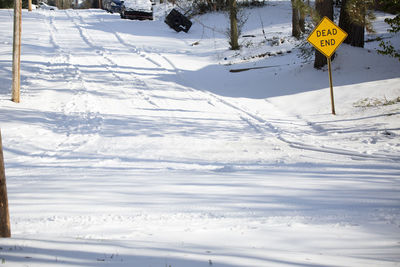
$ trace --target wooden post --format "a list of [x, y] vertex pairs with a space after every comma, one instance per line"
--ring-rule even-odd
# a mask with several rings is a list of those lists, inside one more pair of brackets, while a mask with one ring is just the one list
[[21, 19], [22, 7], [22, 0], [14, 0], [14, 25], [13, 46], [13, 50], [12, 79], [12, 101], [19, 103], [20, 101], [20, 65], [21, 43], [21, 25], [22, 17]]
[[231, 49], [234, 50], [239, 50], [238, 37], [237, 15], [238, 9], [236, 0], [229, 0], [230, 23], [230, 41]]
[[7, 194], [6, 181], [4, 163], [3, 152], [2, 147], [1, 130], [0, 133], [0, 237], [2, 238], [6, 238], [11, 237], [10, 222], [9, 212], [8, 207], [8, 199]]
[[332, 77], [331, 62], [331, 58], [329, 57], [327, 57], [328, 67], [329, 76], [330, 90], [331, 101], [332, 113], [334, 115], [336, 115], [335, 110], [334, 98], [333, 87]]
[[28, 11], [32, 11], [32, 0], [28, 0]]

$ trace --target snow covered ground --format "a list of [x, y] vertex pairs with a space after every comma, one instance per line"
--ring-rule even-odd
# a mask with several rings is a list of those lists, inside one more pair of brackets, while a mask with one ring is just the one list
[[[0, 239], [0, 262], [6, 266], [185, 266], [400, 266], [400, 63], [400, 61], [376, 53], [378, 42], [368, 42], [365, 49], [341, 45], [333, 64], [333, 78], [337, 116], [331, 114], [327, 70], [314, 70], [312, 64], [299, 58], [295, 40], [290, 37], [291, 1], [270, 1], [267, 6], [248, 10], [249, 18], [244, 27], [241, 52], [230, 51], [225, 33], [228, 23], [226, 14], [214, 13], [196, 17], [188, 33], [176, 33], [163, 22], [167, 7], [158, 5], [156, 21], [129, 21], [100, 10], [23, 11], [21, 94], [21, 104], [11, 103], [12, 10], [0, 10], [0, 123], [3, 139], [12, 232], [12, 239]], [[400, 44], [399, 36], [387, 33], [383, 19], [390, 16], [379, 12], [375, 24], [377, 33], [366, 36], [370, 39], [382, 36]], [[229, 71], [255, 67], [247, 71]]]

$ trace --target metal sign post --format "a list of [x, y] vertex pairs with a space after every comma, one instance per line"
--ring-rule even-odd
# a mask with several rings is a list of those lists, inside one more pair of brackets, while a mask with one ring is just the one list
[[327, 57], [329, 77], [330, 87], [331, 104], [332, 108], [332, 114], [335, 115], [335, 110], [333, 88], [332, 76], [331, 63], [331, 57], [336, 50], [347, 37], [347, 33], [345, 32], [327, 17], [324, 17], [321, 21], [309, 36], [306, 40], [309, 42], [319, 51]]

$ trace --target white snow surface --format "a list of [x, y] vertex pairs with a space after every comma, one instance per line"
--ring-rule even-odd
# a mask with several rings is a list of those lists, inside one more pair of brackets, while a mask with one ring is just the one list
[[[297, 41], [291, 37], [291, 1], [269, 1], [265, 7], [248, 9], [248, 20], [243, 29], [243, 35], [255, 37], [241, 37], [242, 50], [230, 51], [225, 33], [228, 26], [227, 16], [221, 13], [212, 13], [192, 18], [193, 25], [188, 33], [176, 33], [162, 21], [171, 7], [156, 5], [154, 21], [129, 21], [101, 10], [23, 11], [21, 71], [21, 103], [11, 102], [12, 30], [13, 10], [0, 10], [0, 123], [2, 134], [11, 221], [12, 238], [0, 240], [0, 262], [6, 266], [149, 266], [173, 267], [221, 266], [400, 266], [400, 102], [400, 61], [376, 53], [377, 41], [368, 42], [365, 48], [356, 48], [343, 44], [332, 63], [336, 116], [331, 114], [328, 71], [313, 69], [313, 62], [306, 62], [298, 57]], [[367, 39], [382, 37], [399, 46], [399, 36], [388, 33], [384, 18], [393, 16], [377, 12], [376, 33], [366, 35]], [[250, 67], [267, 67], [238, 72], [228, 71]]]
[[152, 4], [150, 0], [124, 0], [124, 5], [128, 8], [135, 10], [142, 11], [151, 11], [152, 9]]

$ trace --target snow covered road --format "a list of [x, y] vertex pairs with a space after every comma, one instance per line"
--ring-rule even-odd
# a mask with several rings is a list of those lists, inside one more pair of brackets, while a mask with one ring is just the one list
[[[99, 10], [68, 10], [23, 12], [21, 104], [10, 102], [12, 37], [12, 11], [0, 9], [0, 123], [3, 139], [13, 238], [0, 240], [0, 259], [8, 266], [255, 266], [400, 266], [400, 103], [358, 106], [369, 99], [390, 100], [400, 96], [400, 64], [393, 59], [345, 46], [334, 62], [338, 116], [330, 115], [326, 72], [313, 70], [312, 64], [300, 62], [294, 52], [255, 61], [244, 60], [227, 49], [227, 40], [220, 30], [210, 30], [195, 22], [188, 34], [174, 32], [163, 23], [161, 6], [156, 21], [129, 21]], [[266, 27], [286, 41], [277, 47], [264, 44], [254, 48], [278, 51], [294, 49], [294, 40], [290, 39], [290, 1], [278, 1], [273, 5], [253, 10], [264, 17]], [[230, 74], [231, 64], [238, 61], [238, 66], [282, 66]], [[209, 14], [197, 18], [210, 25], [224, 27], [222, 14]], [[244, 30], [263, 39], [257, 15], [250, 19]], [[250, 45], [240, 53], [252, 53]], [[372, 68], [370, 76], [364, 74], [367, 67]]]

